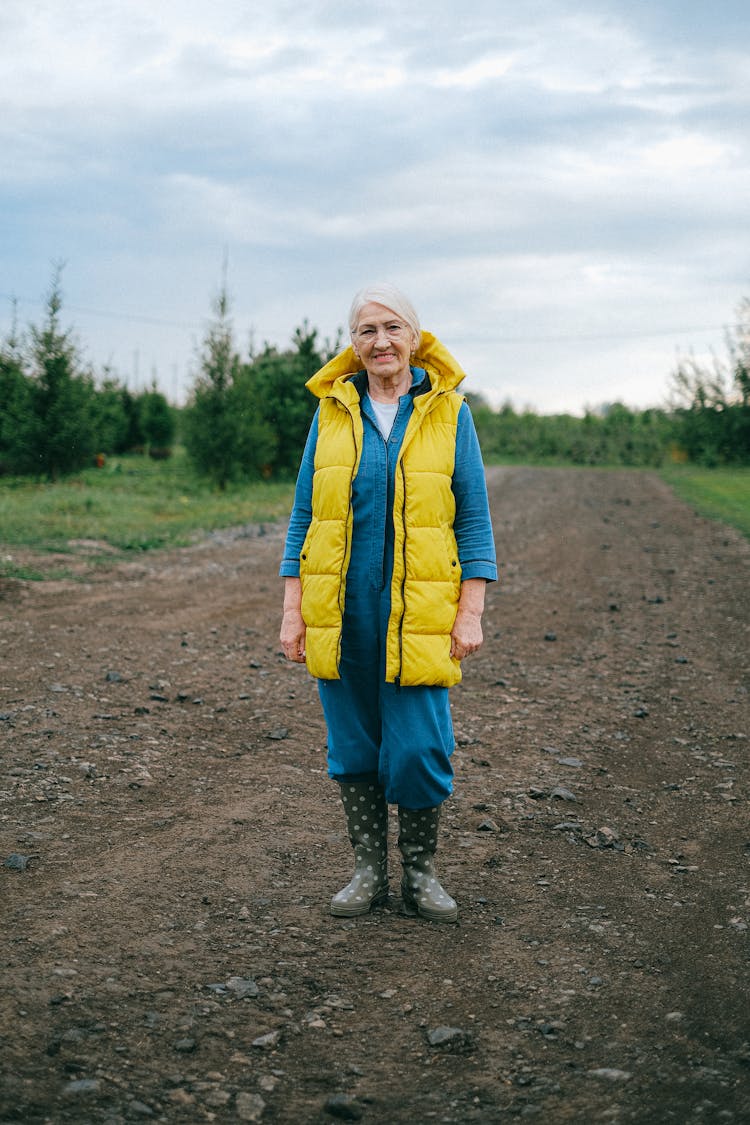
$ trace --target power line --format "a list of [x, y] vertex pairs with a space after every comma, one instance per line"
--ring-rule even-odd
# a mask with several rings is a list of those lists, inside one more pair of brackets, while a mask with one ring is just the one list
[[665, 337], [685, 336], [731, 330], [738, 330], [741, 326], [737, 324], [716, 325], [685, 328], [662, 329], [650, 331], [635, 330], [625, 331], [610, 331], [598, 333], [584, 333], [549, 335], [539, 334], [516, 336], [504, 335], [486, 335], [458, 336], [451, 334], [451, 339], [468, 340], [478, 340], [494, 343], [570, 343], [620, 340], [625, 339], [643, 339]]
[[[187, 330], [196, 330], [196, 324], [162, 318], [153, 317], [140, 314], [131, 314], [110, 310], [93, 309], [81, 306], [65, 304], [64, 308], [73, 312], [96, 317], [148, 324], [155, 326], [177, 327]], [[25, 298], [5, 293], [0, 293], [0, 298], [15, 303], [41, 307], [46, 303], [40, 299]]]
[[[686, 336], [723, 331], [739, 330], [742, 326], [738, 324], [721, 324], [723, 325], [697, 326], [646, 331], [641, 330], [611, 331], [596, 333], [544, 334], [510, 335], [503, 334], [481, 335], [474, 333], [469, 337], [452, 335], [453, 340], [481, 340], [495, 344], [564, 343], [611, 341], [629, 339], [643, 339]], [[193, 323], [111, 310], [97, 309], [74, 305], [64, 305], [68, 310], [90, 316], [165, 327], [173, 327], [195, 331], [199, 326]], [[0, 299], [16, 303], [43, 307], [45, 300], [20, 297], [0, 292]]]

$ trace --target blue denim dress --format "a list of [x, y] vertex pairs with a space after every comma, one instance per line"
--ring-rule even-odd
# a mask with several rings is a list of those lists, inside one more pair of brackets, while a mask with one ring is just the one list
[[[396, 417], [387, 440], [380, 433], [368, 394], [362, 395], [363, 450], [352, 494], [353, 527], [351, 557], [347, 577], [339, 681], [318, 680], [318, 688], [328, 730], [328, 773], [337, 781], [377, 775], [389, 802], [414, 810], [439, 805], [452, 791], [454, 739], [447, 688], [423, 686], [403, 687], [385, 682], [385, 640], [390, 609], [390, 583], [393, 561], [393, 491], [398, 454], [413, 407], [413, 396], [427, 376], [422, 368], [413, 368], [412, 390], [400, 398]], [[497, 578], [494, 543], [481, 455], [469, 407], [464, 403], [459, 411], [453, 492], [456, 499], [455, 531], [463, 579], [480, 577], [491, 581]], [[311, 518], [312, 483], [317, 430], [316, 413], [303, 454], [280, 574], [299, 577], [299, 556]]]

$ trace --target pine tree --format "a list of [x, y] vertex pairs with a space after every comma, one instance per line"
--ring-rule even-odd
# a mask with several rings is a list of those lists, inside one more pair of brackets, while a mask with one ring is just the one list
[[241, 382], [245, 398], [255, 403], [255, 409], [274, 436], [274, 448], [266, 467], [266, 475], [290, 476], [297, 471], [305, 440], [317, 402], [306, 388], [306, 382], [322, 365], [330, 350], [327, 344], [324, 350], [318, 345], [318, 332], [305, 321], [295, 331], [292, 337], [293, 348], [280, 352], [268, 345], [244, 367]]
[[168, 456], [174, 439], [175, 431], [175, 422], [174, 415], [165, 396], [157, 389], [155, 381], [151, 389], [139, 396], [139, 409], [140, 429], [151, 455]]
[[226, 488], [227, 483], [239, 475], [238, 452], [239, 421], [233, 406], [233, 390], [240, 367], [240, 359], [234, 347], [232, 322], [229, 317], [229, 299], [225, 284], [214, 302], [215, 318], [209, 326], [202, 348], [200, 359], [200, 370], [193, 389], [192, 401], [186, 411], [184, 420], [185, 442], [188, 455], [198, 471], [210, 477], [221, 490]]
[[0, 474], [14, 474], [21, 475], [34, 470], [31, 439], [35, 429], [32, 398], [32, 385], [24, 370], [23, 358], [17, 330], [14, 305], [13, 325], [8, 336], [0, 345]]
[[70, 332], [63, 331], [59, 323], [62, 300], [60, 282], [61, 266], [56, 266], [47, 302], [47, 316], [41, 327], [31, 326], [29, 361], [33, 383], [33, 423], [30, 436], [33, 462], [37, 470], [52, 479], [89, 463], [94, 452], [95, 442], [93, 411], [94, 384], [91, 375], [82, 371], [77, 349]]

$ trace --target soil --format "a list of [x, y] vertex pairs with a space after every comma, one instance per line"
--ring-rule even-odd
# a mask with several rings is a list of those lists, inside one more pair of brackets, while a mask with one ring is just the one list
[[395, 844], [387, 906], [352, 921], [330, 917], [328, 899], [349, 879], [351, 856], [336, 788], [325, 773], [325, 732], [314, 683], [303, 667], [284, 662], [279, 650], [281, 526], [234, 529], [184, 549], [93, 565], [96, 544], [78, 544], [75, 577], [43, 582], [6, 581], [0, 590], [1, 893], [0, 1121], [21, 1123], [236, 1122], [494, 1123], [530, 1117], [557, 1122], [741, 1122], [750, 1120], [748, 717], [750, 545], [732, 530], [697, 517], [649, 472], [497, 468], [488, 473], [502, 581], [489, 589], [484, 649], [466, 662], [464, 682], [452, 692], [457, 739], [455, 795], [445, 806], [437, 866], [460, 905], [459, 925], [439, 925], [402, 914]]

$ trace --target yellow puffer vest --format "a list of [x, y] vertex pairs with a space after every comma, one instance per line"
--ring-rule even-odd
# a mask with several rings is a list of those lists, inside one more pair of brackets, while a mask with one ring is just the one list
[[[413, 411], [403, 439], [396, 470], [394, 504], [394, 564], [391, 585], [391, 607], [386, 640], [386, 681], [414, 685], [451, 686], [461, 680], [460, 662], [450, 657], [451, 634], [460, 593], [461, 571], [453, 528], [455, 504], [451, 483], [454, 468], [457, 419], [463, 397], [453, 392], [465, 375], [448, 351], [431, 334], [424, 332], [413, 363], [426, 369], [431, 389], [415, 396]], [[308, 671], [317, 678], [337, 679], [352, 527], [351, 488], [361, 457], [363, 434], [359, 394], [350, 377], [361, 367], [350, 347], [315, 374], [306, 386], [321, 399], [313, 481], [312, 518], [301, 554], [302, 615], [307, 627], [306, 646]]]

